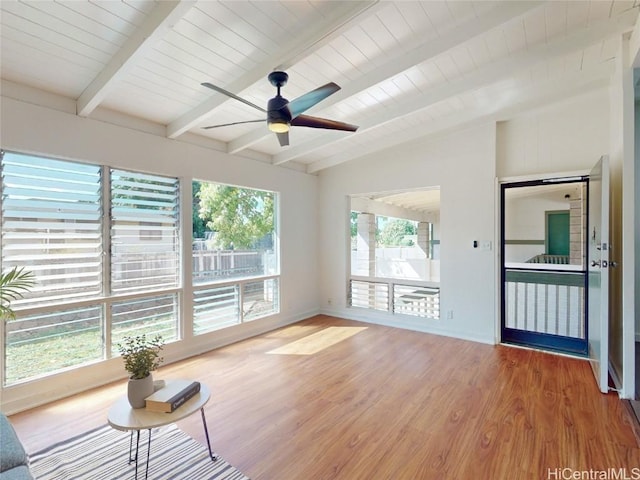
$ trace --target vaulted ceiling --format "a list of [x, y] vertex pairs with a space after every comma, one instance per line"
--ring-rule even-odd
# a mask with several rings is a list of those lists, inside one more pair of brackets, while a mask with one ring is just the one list
[[[149, 125], [154, 133], [187, 141], [205, 141], [215, 149], [313, 173], [417, 137], [439, 133], [472, 122], [504, 119], [525, 110], [608, 84], [621, 33], [632, 31], [639, 15], [636, 1], [343, 1], [211, 1], [91, 0], [0, 1], [0, 66], [3, 96], [23, 99], [43, 92], [74, 101], [77, 115], [128, 125]], [[284, 70], [290, 75], [282, 95], [291, 100], [321, 85], [334, 81], [343, 88], [304, 113], [359, 125], [356, 133], [292, 127], [289, 146], [283, 148], [264, 123], [249, 123], [209, 129], [201, 127], [259, 119], [264, 113], [201, 85], [207, 81], [262, 107], [276, 92], [266, 77], [272, 70]]]

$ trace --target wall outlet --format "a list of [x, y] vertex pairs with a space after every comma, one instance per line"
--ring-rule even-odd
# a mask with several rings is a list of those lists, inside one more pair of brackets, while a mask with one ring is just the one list
[[330, 305], [332, 305], [332, 299], [330, 298], [327, 299], [327, 304]]
[[448, 320], [454, 319], [453, 318], [453, 310], [448, 310], [446, 314]]

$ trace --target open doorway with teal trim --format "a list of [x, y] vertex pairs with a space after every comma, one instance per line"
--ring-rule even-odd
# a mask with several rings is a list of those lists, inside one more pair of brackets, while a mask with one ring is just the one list
[[503, 260], [501, 269], [502, 291], [501, 320], [501, 336], [503, 342], [585, 356], [588, 351], [588, 327], [586, 319], [587, 299], [586, 279], [587, 211], [588, 198], [587, 177], [573, 177], [566, 179], [541, 180], [501, 184], [501, 256]]
[[568, 257], [570, 253], [570, 210], [564, 210], [562, 211], [549, 211], [545, 212], [546, 216], [546, 233], [545, 237], [546, 243], [546, 253], [549, 255], [556, 255]]

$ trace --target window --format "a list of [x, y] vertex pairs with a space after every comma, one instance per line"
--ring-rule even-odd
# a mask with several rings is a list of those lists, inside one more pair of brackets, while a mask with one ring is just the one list
[[161, 335], [165, 341], [175, 340], [177, 336], [176, 325], [178, 302], [177, 294], [149, 296], [112, 303], [111, 309], [112, 343], [112, 355], [117, 353], [117, 344], [121, 342], [125, 336], [145, 334], [151, 337], [157, 334]]
[[276, 221], [277, 205], [277, 195], [272, 192], [212, 183], [193, 181], [193, 306], [193, 331], [196, 335], [279, 312], [279, 281], [277, 277], [279, 270]]
[[208, 288], [199, 288], [194, 291], [194, 334], [198, 335], [207, 332], [239, 323], [239, 287], [236, 283], [231, 285], [215, 286]]
[[14, 321], [7, 322], [6, 327], [5, 354], [5, 385], [10, 385], [24, 380], [46, 375], [67, 368], [102, 359], [104, 354], [104, 345], [102, 336], [104, 321], [103, 305], [97, 302], [85, 306], [49, 308], [41, 313], [18, 318]]
[[[178, 179], [116, 170], [111, 170], [111, 288], [113, 292], [131, 292], [152, 289], [178, 287], [179, 281]], [[158, 225], [154, 230], [155, 234], [149, 235], [149, 224]]]
[[37, 276], [37, 284], [27, 298], [14, 303], [14, 307], [44, 305], [97, 297], [103, 293], [102, 274], [102, 221], [101, 168], [96, 166], [8, 153], [4, 153], [2, 163], [2, 270], [25, 266]]
[[[166, 341], [177, 340], [178, 327], [179, 252], [178, 179], [144, 174], [79, 163], [5, 152], [2, 156], [2, 271], [18, 266], [34, 272], [37, 286], [24, 298], [11, 305], [19, 311], [18, 318], [6, 325], [4, 385], [7, 385], [114, 355], [116, 343], [125, 335], [140, 333], [161, 333]], [[150, 222], [160, 234], [151, 239], [143, 239]], [[110, 216], [102, 215], [106, 205], [110, 206]]]
[[[37, 284], [24, 298], [12, 303], [18, 316], [5, 327], [3, 386], [15, 384], [118, 355], [117, 345], [125, 336], [141, 334], [160, 335], [169, 342], [184, 336], [199, 335], [278, 313], [280, 305], [278, 235], [277, 226], [278, 196], [275, 192], [193, 181], [192, 215], [193, 221], [192, 277], [182, 279], [182, 238], [189, 238], [188, 233], [181, 230], [181, 214], [190, 214], [180, 210], [180, 182], [177, 178], [4, 151], [0, 159], [2, 207], [0, 221], [2, 241], [1, 271], [18, 266], [34, 272]], [[183, 331], [181, 311], [192, 306], [193, 331]], [[185, 292], [192, 296], [189, 302], [183, 303]]]
[[145, 241], [155, 241], [162, 240], [163, 236], [162, 232], [160, 228], [161, 224], [153, 222], [140, 222], [140, 226], [145, 228], [140, 230], [140, 240]]
[[352, 197], [350, 214], [351, 260], [351, 276], [348, 287], [349, 296], [348, 300], [350, 307], [384, 311], [391, 313], [439, 319], [439, 272], [440, 268], [439, 253], [439, 241], [435, 239], [439, 224], [440, 195], [438, 187], [425, 190], [373, 194]]

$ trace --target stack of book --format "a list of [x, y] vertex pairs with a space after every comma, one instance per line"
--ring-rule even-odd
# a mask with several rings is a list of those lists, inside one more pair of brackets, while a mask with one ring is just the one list
[[146, 409], [150, 411], [157, 412], [171, 413], [195, 395], [200, 391], [200, 383], [192, 380], [172, 380], [167, 382], [165, 386], [161, 388], [145, 399], [146, 405]]

